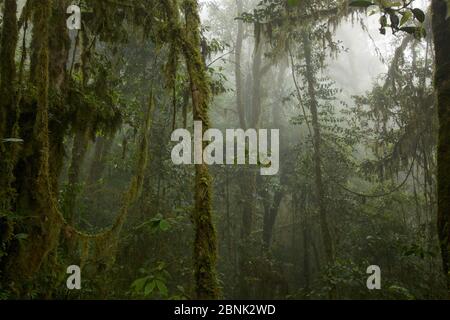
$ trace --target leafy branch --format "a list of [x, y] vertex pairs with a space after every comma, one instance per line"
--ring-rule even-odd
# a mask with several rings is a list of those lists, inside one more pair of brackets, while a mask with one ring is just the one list
[[391, 28], [393, 34], [400, 32], [405, 32], [412, 35], [418, 39], [426, 36], [426, 32], [424, 26], [424, 24], [426, 17], [425, 13], [419, 8], [412, 8], [413, 0], [390, 1], [384, 0], [377, 0], [373, 1], [369, 0], [351, 0], [349, 4], [351, 7], [368, 9], [369, 8], [374, 7], [375, 11], [371, 11], [371, 15], [375, 13], [377, 8], [381, 14], [379, 21], [380, 23], [380, 28], [379, 30], [382, 35], [386, 34], [386, 29]]

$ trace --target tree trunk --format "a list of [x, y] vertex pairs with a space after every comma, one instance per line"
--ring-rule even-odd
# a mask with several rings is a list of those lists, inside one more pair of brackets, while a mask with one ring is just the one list
[[[13, 171], [15, 163], [14, 155], [17, 143], [9, 143], [2, 140], [9, 138], [17, 138], [15, 126], [17, 122], [16, 89], [16, 75], [15, 52], [18, 39], [17, 16], [16, 18], [17, 7], [16, 0], [5, 0], [3, 18], [3, 22], [1, 40], [0, 63], [0, 97], [1, 95], [0, 104], [0, 219], [3, 214], [7, 214], [11, 208], [11, 202], [14, 195], [14, 191], [11, 185], [14, 179]], [[0, 220], [0, 231], [2, 228]], [[0, 245], [2, 240], [0, 237]]]
[[309, 238], [310, 240], [309, 231], [310, 233], [309, 227], [308, 212], [305, 207], [303, 207], [304, 210], [303, 214], [304, 216], [302, 232], [303, 234], [303, 282], [306, 293], [310, 292], [309, 291], [310, 283], [310, 260], [309, 247], [310, 243]]
[[2, 139], [7, 138], [11, 138], [12, 131], [16, 117], [15, 116], [16, 111], [15, 98], [16, 67], [15, 60], [15, 52], [18, 39], [17, 16], [16, 18], [17, 5], [15, 0], [5, 0], [4, 8], [1, 40], [0, 63], [1, 78], [0, 91], [2, 98], [0, 104], [0, 142], [3, 147], [4, 144]]
[[98, 136], [95, 148], [94, 157], [90, 169], [89, 177], [88, 181], [90, 185], [93, 185], [99, 181], [102, 177], [105, 168], [105, 164], [108, 156], [113, 145], [114, 137], [106, 137]]
[[[242, 215], [241, 238], [240, 250], [239, 273], [240, 298], [247, 298], [249, 294], [248, 286], [246, 281], [247, 273], [247, 266], [249, 262], [250, 245], [250, 236], [252, 231], [254, 218], [256, 214], [256, 195], [257, 191], [256, 184], [256, 171], [251, 168], [244, 168], [239, 184], [242, 194]], [[254, 23], [255, 42], [253, 55], [252, 74], [252, 100], [250, 117], [249, 121], [245, 121], [245, 124], [249, 123], [250, 128], [255, 129], [259, 128], [261, 108], [261, 99], [260, 95], [262, 70], [261, 69], [263, 48], [260, 40], [261, 34], [261, 27], [259, 23]], [[246, 114], [244, 107], [241, 108], [240, 113]]]
[[88, 150], [89, 140], [89, 129], [79, 128], [75, 134], [73, 143], [72, 152], [72, 156], [68, 174], [68, 188], [65, 203], [66, 219], [72, 226], [75, 222], [75, 213], [76, 201], [79, 194], [81, 169], [83, 165], [86, 154]]
[[[15, 155], [17, 148], [17, 143], [7, 143], [2, 139], [9, 138], [13, 138], [17, 134], [15, 126], [17, 123], [18, 115], [15, 90], [16, 84], [16, 76], [15, 53], [18, 37], [17, 19], [16, 15], [17, 7], [16, 0], [6, 0], [4, 5], [2, 33], [1, 38], [0, 65], [0, 151], [0, 248], [7, 248], [10, 242], [13, 238], [14, 230], [14, 226], [10, 217], [13, 206], [16, 191], [13, 185], [14, 181], [14, 167], [16, 163]], [[0, 282], [2, 282], [3, 257], [0, 255]]]
[[69, 56], [70, 44], [70, 40], [66, 23], [66, 10], [69, 4], [69, 0], [59, 0], [53, 2], [52, 9], [51, 23], [52, 27], [49, 31], [49, 53], [50, 57], [49, 64], [49, 83], [51, 90], [59, 99], [53, 99], [51, 112], [54, 116], [49, 119], [49, 129], [52, 134], [50, 136], [50, 156], [49, 160], [50, 166], [50, 177], [52, 181], [52, 188], [55, 195], [58, 193], [59, 186], [58, 185], [59, 177], [63, 166], [65, 153], [64, 142], [64, 137], [67, 131], [69, 124], [66, 114], [67, 64]]
[[312, 58], [311, 45], [308, 34], [305, 32], [303, 35], [303, 43], [305, 56], [306, 72], [306, 78], [308, 87], [308, 91], [310, 99], [310, 109], [312, 117], [314, 153], [314, 167], [315, 185], [316, 199], [319, 210], [319, 217], [323, 243], [328, 264], [332, 263], [334, 259], [334, 250], [327, 218], [325, 193], [323, 184], [322, 169], [321, 165], [322, 161], [321, 150], [321, 132], [318, 114], [318, 102], [316, 97], [315, 86], [316, 84], [315, 75]]
[[445, 274], [449, 291], [450, 291], [450, 187], [450, 59], [450, 18], [446, 19], [447, 9], [446, 1], [442, 0], [433, 0], [432, 4], [433, 20], [432, 25], [434, 37], [435, 55], [435, 84], [438, 103], [439, 127], [438, 162], [438, 226], [442, 257], [443, 267]]
[[[212, 221], [211, 194], [211, 178], [209, 174], [207, 165], [204, 163], [195, 166], [195, 206], [193, 214], [193, 219], [195, 230], [194, 253], [196, 288], [196, 299], [217, 299], [219, 296], [219, 290], [216, 272], [217, 248], [216, 232]], [[210, 92], [209, 83], [206, 73], [206, 67], [200, 51], [201, 46], [200, 29], [201, 28], [197, 0], [185, 0], [184, 5], [186, 24], [186, 37], [183, 48], [190, 80], [193, 106], [194, 121], [201, 121], [203, 125], [203, 134], [209, 127], [208, 105], [210, 98]], [[207, 144], [203, 142], [205, 148]]]
[[[280, 164], [280, 185], [279, 189], [275, 191], [272, 204], [270, 208], [264, 216], [263, 233], [263, 244], [267, 250], [270, 248], [273, 234], [273, 230], [278, 214], [279, 208], [284, 196], [284, 186], [286, 183], [287, 177], [286, 162], [282, 160]], [[284, 133], [285, 131], [281, 129], [283, 125], [282, 118], [282, 111], [280, 105], [273, 103], [272, 108], [273, 128], [280, 130], [281, 137], [280, 142], [280, 150], [282, 155], [286, 154], [286, 146], [285, 141], [287, 140]], [[283, 79], [286, 69], [286, 65], [282, 63], [279, 70], [277, 80], [278, 95], [276, 100], [281, 101], [283, 98]], [[281, 159], [285, 159], [283, 155]]]
[[263, 244], [266, 250], [269, 250], [272, 240], [273, 230], [280, 205], [284, 195], [282, 191], [283, 190], [279, 190], [275, 193], [272, 205], [268, 209], [264, 215], [263, 226]]
[[[27, 118], [23, 120], [26, 127], [27, 139], [24, 144], [24, 153], [20, 166], [16, 168], [16, 172], [21, 173], [18, 187], [27, 194], [20, 194], [20, 198], [16, 204], [16, 212], [31, 222], [25, 226], [21, 226], [20, 232], [28, 234], [27, 241], [14, 248], [8, 255], [7, 269], [5, 273], [10, 283], [15, 283], [18, 287], [17, 295], [22, 296], [34, 288], [26, 286], [35, 283], [33, 279], [50, 254], [57, 247], [62, 222], [56, 210], [56, 201], [53, 197], [49, 165], [49, 127], [48, 123], [49, 113], [49, 52], [48, 48], [49, 32], [49, 21], [51, 13], [51, 0], [40, 0], [33, 3], [33, 37], [34, 75], [33, 82], [36, 87], [35, 105], [29, 106]], [[30, 129], [31, 122], [35, 122]], [[32, 114], [32, 118], [28, 117]]]
[[[240, 18], [237, 22], [237, 32], [235, 54], [235, 67], [236, 89], [236, 100], [238, 113], [239, 117], [240, 125], [242, 129], [246, 129], [246, 123], [245, 108], [243, 103], [242, 86], [242, 77], [241, 58], [243, 43], [243, 22]], [[236, 0], [237, 10], [237, 16], [239, 17], [243, 12], [243, 4], [242, 0]]]

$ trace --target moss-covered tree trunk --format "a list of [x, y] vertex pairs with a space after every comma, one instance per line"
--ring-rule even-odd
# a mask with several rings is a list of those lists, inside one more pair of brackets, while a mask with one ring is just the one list
[[18, 143], [9, 142], [4, 140], [10, 138], [17, 138], [17, 133], [16, 123], [18, 112], [16, 102], [16, 75], [15, 52], [18, 39], [17, 16], [16, 18], [17, 7], [16, 0], [6, 0], [4, 6], [3, 22], [1, 40], [0, 63], [0, 70], [1, 74], [0, 83], [0, 181], [0, 213], [5, 213], [10, 210], [10, 204], [14, 191], [10, 188], [14, 178], [13, 174], [14, 162], [14, 152]]
[[[18, 114], [15, 89], [16, 85], [16, 76], [15, 53], [18, 37], [17, 19], [16, 16], [17, 7], [16, 0], [6, 0], [4, 4], [3, 20], [1, 40], [0, 63], [0, 126], [0, 252], [9, 245], [13, 235], [13, 224], [10, 217], [15, 196], [15, 190], [13, 186], [14, 178], [14, 170], [17, 147], [17, 143], [8, 142], [3, 139], [19, 137], [15, 136], [18, 134], [16, 124]], [[3, 260], [3, 255], [0, 255], [0, 283], [2, 278]]]
[[64, 137], [68, 129], [67, 108], [67, 86], [68, 82], [67, 67], [67, 63], [69, 56], [70, 40], [66, 23], [66, 10], [70, 2], [69, 0], [59, 0], [53, 2], [51, 20], [50, 19], [51, 28], [49, 31], [49, 80], [50, 90], [56, 98], [52, 99], [51, 112], [54, 116], [49, 119], [50, 141], [50, 156], [49, 160], [50, 166], [50, 176], [54, 193], [57, 193], [59, 188], [58, 183], [64, 160], [65, 151], [64, 144]]
[[5, 0], [3, 18], [1, 41], [0, 62], [1, 81], [0, 86], [1, 99], [0, 102], [0, 142], [3, 147], [4, 144], [2, 139], [10, 137], [14, 124], [16, 110], [15, 99], [15, 86], [16, 76], [15, 53], [18, 37], [17, 16], [16, 18], [17, 5], [15, 0]]
[[37, 163], [38, 170], [32, 186], [34, 190], [36, 203], [35, 211], [30, 213], [38, 216], [38, 220], [35, 228], [30, 232], [29, 247], [24, 250], [25, 268], [32, 272], [37, 271], [46, 257], [57, 245], [61, 222], [54, 211], [56, 204], [52, 194], [49, 165], [49, 125], [48, 121], [49, 115], [49, 31], [50, 27], [49, 22], [52, 5], [52, 0], [42, 0], [35, 3], [34, 14], [34, 36], [39, 44], [37, 48], [36, 83], [36, 95], [37, 109], [34, 130]]
[[8, 260], [5, 274], [19, 296], [23, 296], [32, 287], [26, 287], [29, 280], [31, 285], [35, 284], [34, 278], [46, 259], [57, 245], [60, 232], [61, 221], [55, 210], [56, 202], [52, 195], [52, 189], [49, 171], [49, 126], [48, 122], [49, 114], [49, 52], [48, 48], [49, 38], [49, 21], [51, 13], [51, 0], [40, 0], [33, 3], [33, 35], [35, 64], [33, 84], [37, 90], [32, 104], [35, 106], [33, 119], [28, 119], [24, 124], [32, 125], [31, 132], [28, 132], [21, 166], [28, 166], [27, 171], [16, 167], [16, 172], [21, 172], [20, 190], [28, 190], [28, 194], [19, 199], [20, 203], [16, 205], [17, 213], [30, 222], [25, 225], [21, 226], [21, 230], [16, 231], [27, 234], [27, 240], [19, 245], [15, 246], [8, 254]]
[[65, 200], [65, 208], [66, 218], [68, 222], [72, 225], [76, 222], [76, 218], [75, 214], [76, 204], [79, 193], [81, 177], [81, 170], [88, 150], [89, 142], [89, 128], [78, 128], [75, 134], [73, 142], [72, 152], [72, 156], [68, 174], [68, 185], [67, 196]]
[[[194, 253], [196, 288], [196, 297], [199, 299], [217, 299], [219, 296], [219, 291], [216, 271], [217, 249], [216, 231], [213, 224], [211, 203], [212, 199], [211, 192], [211, 178], [206, 164], [195, 165], [195, 206], [193, 214], [193, 219], [195, 230]], [[209, 127], [208, 105], [210, 101], [210, 93], [209, 82], [207, 78], [205, 64], [200, 51], [201, 45], [200, 31], [201, 27], [198, 11], [198, 4], [196, 0], [187, 0], [183, 2], [186, 22], [186, 39], [184, 43], [183, 50], [186, 61], [190, 81], [192, 97], [194, 121], [201, 121], [203, 124], [204, 133]]]
[[1, 40], [0, 63], [0, 70], [1, 74], [0, 83], [0, 180], [0, 213], [9, 211], [10, 202], [12, 195], [11, 184], [14, 178], [13, 173], [14, 161], [12, 153], [16, 145], [3, 139], [15, 138], [16, 132], [15, 128], [17, 116], [16, 93], [15, 87], [16, 83], [16, 75], [15, 52], [18, 39], [17, 17], [16, 16], [17, 7], [16, 0], [6, 0], [4, 6], [3, 20]]
[[437, 96], [439, 120], [438, 168], [438, 226], [444, 271], [446, 276], [448, 288], [450, 293], [450, 188], [450, 18], [446, 18], [447, 10], [447, 5], [445, 0], [432, 0], [433, 23], [432, 24], [434, 37], [435, 55], [435, 85]]
[[[72, 225], [77, 222], [75, 212], [77, 199], [81, 191], [80, 180], [81, 182], [81, 172], [89, 146], [90, 138], [92, 135], [91, 125], [92, 121], [92, 111], [89, 106], [77, 109], [75, 124], [74, 122], [74, 134], [72, 150], [72, 156], [68, 173], [68, 188], [65, 201], [65, 212], [67, 221]], [[89, 45], [89, 37], [86, 30], [81, 33], [82, 40], [81, 69], [82, 82], [81, 85], [82, 90], [85, 91], [89, 80], [89, 71], [91, 59], [90, 60], [91, 55]]]

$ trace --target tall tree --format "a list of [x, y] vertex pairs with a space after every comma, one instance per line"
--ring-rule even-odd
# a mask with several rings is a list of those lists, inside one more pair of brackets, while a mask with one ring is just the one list
[[323, 182], [322, 161], [321, 147], [322, 141], [320, 124], [319, 120], [318, 101], [316, 97], [316, 83], [312, 57], [312, 50], [309, 35], [305, 32], [303, 32], [303, 44], [305, 60], [307, 88], [310, 101], [310, 109], [312, 118], [314, 157], [314, 167], [315, 185], [316, 199], [319, 210], [320, 225], [327, 263], [330, 264], [334, 261], [334, 250], [329, 227], [326, 204], [325, 191]]
[[450, 18], [446, 17], [449, 10], [450, 3], [443, 0], [432, 0], [432, 7], [433, 18], [432, 25], [434, 37], [435, 55], [435, 85], [438, 103], [439, 127], [438, 162], [438, 225], [444, 272], [446, 276], [448, 289], [450, 290], [450, 58]]
[[16, 75], [15, 52], [18, 39], [17, 16], [17, 5], [16, 0], [6, 0], [5, 2], [1, 40], [0, 63], [0, 71], [1, 75], [0, 82], [0, 95], [2, 98], [0, 104], [0, 202], [0, 214], [4, 213], [10, 210], [11, 200], [14, 192], [11, 185], [13, 181], [14, 155], [15, 144], [10, 143], [5, 139], [12, 138], [16, 138], [17, 130], [16, 126], [18, 111], [17, 113], [16, 94]]
[[[204, 162], [195, 166], [195, 206], [193, 214], [193, 219], [195, 230], [194, 255], [196, 286], [196, 295], [198, 299], [217, 299], [219, 296], [219, 291], [216, 272], [217, 248], [216, 232], [212, 221], [211, 192], [211, 185], [212, 181], [207, 166]], [[197, 0], [185, 0], [183, 4], [185, 14], [186, 26], [186, 41], [184, 41], [183, 50], [190, 80], [193, 108], [193, 113], [194, 121], [201, 121], [203, 125], [203, 133], [209, 128], [210, 124], [208, 112], [208, 105], [210, 101], [210, 91], [209, 82], [207, 78], [205, 62], [200, 51], [201, 45], [201, 40], [200, 33], [201, 27]], [[207, 144], [204, 141], [204, 148]]]
[[[242, 88], [243, 90], [242, 81], [242, 60], [241, 55], [242, 55], [244, 32], [244, 27], [242, 19], [237, 19], [237, 30], [235, 52], [235, 69], [236, 97], [236, 101], [239, 118], [241, 128], [244, 129], [246, 128], [246, 124], [245, 109], [243, 102], [243, 97]], [[236, 0], [237, 10], [237, 17], [241, 16], [243, 12], [243, 4], [242, 0]]]

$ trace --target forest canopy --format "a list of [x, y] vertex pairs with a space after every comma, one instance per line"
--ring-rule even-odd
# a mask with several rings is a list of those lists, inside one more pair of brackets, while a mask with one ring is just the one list
[[[1, 0], [0, 10], [0, 299], [190, 299], [446, 299], [450, 297], [450, 8], [449, 0], [139, 0]], [[370, 269], [382, 272], [381, 285], [369, 286]], [[70, 286], [72, 271], [82, 276]]]

